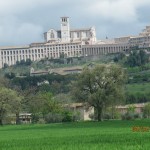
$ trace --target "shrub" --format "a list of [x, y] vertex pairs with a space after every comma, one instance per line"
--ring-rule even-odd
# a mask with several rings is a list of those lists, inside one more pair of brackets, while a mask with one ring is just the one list
[[111, 120], [111, 115], [108, 113], [107, 113], [103, 115], [103, 119], [109, 120], [110, 118]]
[[134, 120], [134, 113], [127, 113], [129, 112], [126, 113], [121, 116], [122, 120]]
[[128, 112], [126, 113], [121, 116], [122, 120], [132, 120], [140, 118], [142, 118], [142, 114], [136, 113]]
[[31, 118], [32, 116], [32, 123], [37, 123], [39, 120], [39, 115], [37, 114], [32, 114]]
[[150, 118], [150, 103], [148, 103], [148, 105], [147, 103], [143, 109], [143, 111], [144, 115], [143, 113], [145, 119], [146, 118]]
[[61, 121], [65, 122], [69, 122], [73, 121], [73, 113], [69, 111], [64, 111], [63, 114], [63, 120]]
[[47, 122], [42, 118], [40, 118], [37, 123], [40, 124], [45, 124]]
[[48, 113], [45, 117], [45, 118], [46, 123], [57, 123], [62, 122], [63, 116], [61, 114], [53, 113]]
[[135, 119], [142, 118], [142, 114], [136, 113], [135, 112], [134, 117]]

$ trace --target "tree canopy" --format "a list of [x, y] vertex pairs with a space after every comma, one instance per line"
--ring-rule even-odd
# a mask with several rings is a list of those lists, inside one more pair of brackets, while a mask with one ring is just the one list
[[80, 75], [79, 74], [78, 79], [73, 85], [73, 93], [78, 100], [83, 102], [87, 102], [90, 105], [94, 107], [97, 113], [98, 122], [102, 120], [102, 113], [104, 109], [105, 108], [113, 104], [116, 104], [123, 100], [124, 90], [124, 86], [125, 80], [126, 78], [124, 69], [117, 65], [112, 64], [108, 65], [107, 65], [101, 64], [103, 65], [98, 65], [91, 69], [92, 68], [84, 68], [84, 69]]
[[[0, 90], [0, 125], [3, 125], [3, 122], [5, 115], [12, 113], [16, 114], [16, 119], [18, 119], [18, 117], [21, 105], [21, 97], [19, 96], [18, 95], [15, 91], [12, 90], [7, 88], [1, 87]], [[16, 123], [18, 123], [17, 121], [19, 120], [16, 120]]]
[[149, 57], [144, 50], [138, 50], [140, 51], [136, 50], [133, 50], [135, 51], [131, 51], [129, 56], [126, 62], [126, 64], [130, 66], [130, 67], [141, 66], [145, 64], [149, 61]]

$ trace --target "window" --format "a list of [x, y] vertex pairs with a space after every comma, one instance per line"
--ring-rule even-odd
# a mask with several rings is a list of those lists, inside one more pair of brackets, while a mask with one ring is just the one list
[[52, 40], [54, 38], [54, 34], [55, 33], [51, 32], [50, 37]]
[[80, 33], [78, 31], [77, 33], [77, 38], [81, 37], [80, 36]]

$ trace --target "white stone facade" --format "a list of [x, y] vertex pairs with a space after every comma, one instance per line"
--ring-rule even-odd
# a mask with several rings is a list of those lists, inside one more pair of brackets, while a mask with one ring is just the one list
[[0, 47], [0, 51], [1, 51], [0, 55], [1, 55], [0, 65], [1, 69], [4, 65], [5, 64], [12, 65], [16, 64], [17, 61], [25, 60], [30, 59], [33, 61], [35, 61], [39, 60], [43, 58], [53, 58], [55, 59], [60, 57], [60, 53], [61, 55], [63, 53], [65, 57], [70, 57], [81, 56], [82, 47], [82, 43], [80, 42], [73, 42], [71, 43], [35, 43], [28, 45], [30, 46], [22, 47]]
[[70, 29], [69, 17], [61, 17], [61, 21], [60, 19], [61, 25], [61, 30], [50, 29], [49, 31], [44, 33], [45, 42], [49, 43], [53, 43], [55, 42], [59, 43], [64, 42], [71, 42], [82, 41], [84, 43], [94, 44], [96, 41], [96, 32], [94, 27], [79, 29]]

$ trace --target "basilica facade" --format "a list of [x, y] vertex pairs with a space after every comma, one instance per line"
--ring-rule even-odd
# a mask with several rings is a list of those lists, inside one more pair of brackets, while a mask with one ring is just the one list
[[37, 61], [44, 58], [52, 58], [54, 59], [59, 58], [62, 53], [66, 58], [69, 57], [91, 56], [98, 55], [103, 55], [109, 53], [116, 53], [128, 50], [130, 46], [146, 47], [150, 47], [150, 26], [148, 26], [138, 36], [132, 36], [116, 38], [111, 40], [108, 39], [104, 40], [97, 40], [95, 27], [84, 28], [78, 29], [72, 29], [70, 26], [69, 17], [61, 17], [60, 20], [60, 30], [51, 29], [44, 33], [44, 42], [34, 43], [24, 46], [0, 47], [0, 68], [4, 67], [5, 64], [8, 64], [10, 66], [16, 64], [17, 61], [25, 60], [30, 59], [33, 61]]

